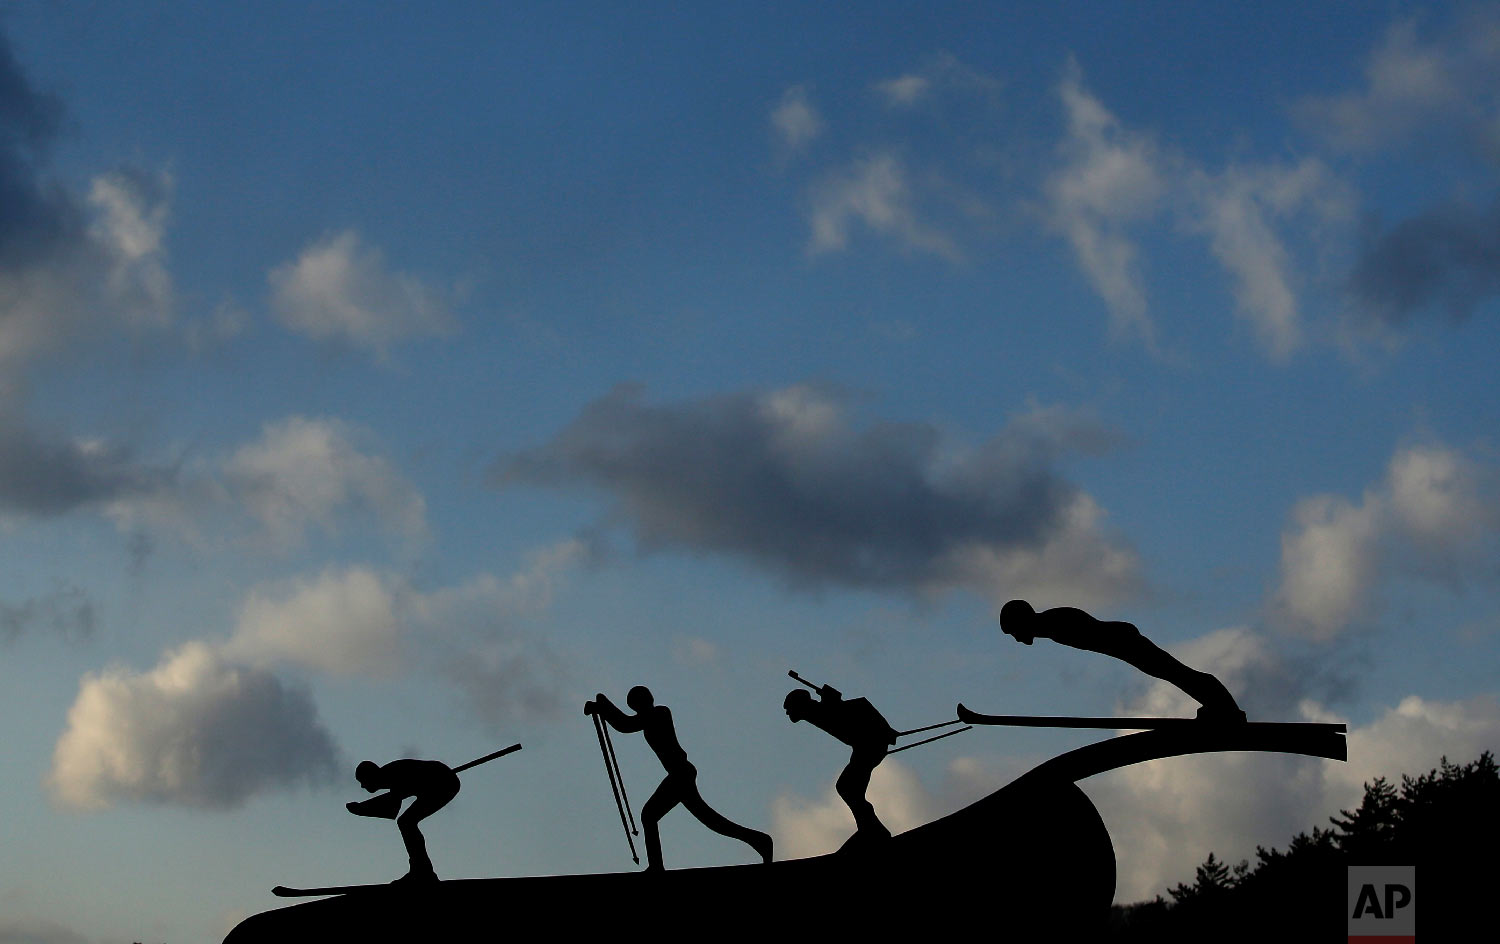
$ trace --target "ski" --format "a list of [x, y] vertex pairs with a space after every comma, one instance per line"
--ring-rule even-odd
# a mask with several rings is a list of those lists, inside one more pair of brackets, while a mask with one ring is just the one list
[[1178, 729], [1206, 729], [1212, 727], [1245, 727], [1263, 730], [1272, 728], [1306, 730], [1317, 729], [1342, 733], [1347, 729], [1344, 723], [1280, 722], [1222, 722], [1185, 718], [1028, 716], [981, 714], [959, 704], [957, 708], [958, 720], [966, 724], [1072, 728], [1092, 728], [1120, 730]]
[[282, 897], [307, 897], [340, 895], [377, 890], [398, 891], [408, 888], [419, 888], [430, 889], [435, 883], [426, 883], [419, 885], [408, 885], [404, 883], [385, 883], [381, 884], [371, 884], [305, 888], [297, 888], [278, 885], [272, 889], [273, 896]]

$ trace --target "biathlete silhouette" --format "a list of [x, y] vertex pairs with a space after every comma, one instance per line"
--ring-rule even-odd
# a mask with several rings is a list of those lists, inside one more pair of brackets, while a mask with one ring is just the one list
[[854, 815], [857, 830], [840, 848], [840, 852], [850, 852], [891, 837], [890, 831], [879, 819], [866, 794], [874, 770], [885, 758], [899, 734], [866, 698], [844, 699], [839, 691], [828, 685], [814, 685], [792, 671], [788, 674], [818, 694], [817, 701], [807, 689], [795, 689], [786, 695], [783, 707], [793, 724], [805, 720], [852, 748], [849, 762], [836, 780], [835, 789]]
[[1032, 645], [1034, 638], [1046, 638], [1070, 647], [1097, 652], [1117, 658], [1145, 673], [1173, 684], [1201, 704], [1196, 717], [1202, 721], [1222, 723], [1244, 723], [1247, 717], [1225, 686], [1212, 674], [1191, 669], [1143, 636], [1133, 624], [1122, 621], [1102, 621], [1075, 607], [1059, 607], [1037, 612], [1026, 600], [1008, 601], [1000, 611], [1001, 630], [1023, 644]]
[[719, 834], [745, 842], [767, 863], [771, 862], [773, 841], [768, 834], [734, 823], [710, 807], [701, 796], [696, 783], [697, 771], [678, 741], [670, 711], [665, 705], [657, 705], [651, 692], [644, 686], [636, 686], [627, 692], [626, 703], [634, 714], [626, 714], [601, 692], [583, 706], [585, 715], [596, 715], [620, 733], [641, 732], [666, 771], [666, 776], [641, 809], [641, 824], [644, 828], [648, 871], [663, 871], [658, 821], [680, 803], [704, 825]]

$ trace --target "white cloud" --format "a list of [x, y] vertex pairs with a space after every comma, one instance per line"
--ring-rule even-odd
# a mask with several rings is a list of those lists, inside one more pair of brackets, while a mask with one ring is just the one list
[[[962, 808], [991, 793], [1028, 769], [1031, 758], [1007, 758], [1000, 762], [961, 755], [948, 762], [940, 782], [933, 790], [924, 785], [913, 769], [891, 757], [875, 768], [866, 794], [880, 819], [895, 834], [905, 832]], [[794, 858], [818, 855], [834, 851], [854, 833], [854, 819], [831, 781], [815, 801], [786, 792], [777, 796], [772, 803], [772, 829], [779, 857]]]
[[[854, 832], [855, 824], [848, 807], [830, 784], [820, 799], [810, 800], [785, 793], [775, 798], [772, 807], [772, 830], [779, 858], [799, 858], [823, 854], [837, 850]], [[895, 835], [930, 821], [938, 815], [939, 809], [912, 769], [893, 759], [888, 759], [875, 768], [866, 794], [882, 823]]]
[[1443, 757], [1455, 763], [1466, 763], [1486, 750], [1494, 751], [1500, 742], [1500, 704], [1493, 693], [1461, 701], [1441, 702], [1410, 695], [1366, 726], [1351, 729], [1348, 734], [1349, 764], [1330, 767], [1327, 774], [1335, 806], [1346, 809], [1358, 801], [1364, 783], [1381, 776], [1397, 782], [1401, 774], [1422, 774], [1436, 766]]
[[1281, 582], [1275, 602], [1285, 618], [1302, 634], [1321, 641], [1334, 637], [1364, 611], [1377, 568], [1381, 522], [1379, 498], [1367, 494], [1364, 504], [1357, 506], [1338, 496], [1317, 496], [1300, 501], [1293, 512], [1293, 528], [1283, 533], [1281, 545]]
[[1107, 304], [1114, 332], [1137, 334], [1149, 341], [1154, 329], [1147, 313], [1146, 291], [1137, 261], [1138, 249], [1128, 234], [1128, 225], [1154, 216], [1167, 190], [1163, 157], [1146, 137], [1126, 131], [1100, 102], [1084, 88], [1077, 65], [1071, 65], [1058, 91], [1068, 117], [1068, 132], [1060, 148], [1062, 164], [1046, 181], [1045, 187], [1050, 225], [1069, 241], [1086, 275]]
[[414, 541], [426, 537], [425, 500], [386, 460], [360, 452], [354, 445], [350, 429], [334, 420], [293, 417], [264, 426], [260, 440], [239, 448], [224, 464], [224, 481], [276, 542], [287, 545], [299, 543], [310, 525], [333, 533], [340, 513], [353, 507], [368, 510], [387, 528]]
[[367, 569], [355, 567], [341, 572], [330, 569], [315, 579], [296, 581], [287, 586], [253, 588], [241, 605], [235, 633], [224, 649], [225, 655], [259, 665], [287, 662], [335, 674], [358, 674], [376, 677], [393, 676], [400, 663], [401, 620], [397, 598], [402, 589], [390, 587], [389, 581]]
[[1286, 628], [1313, 639], [1326, 640], [1336, 636], [1354, 620], [1373, 611], [1376, 585], [1395, 576], [1419, 576], [1450, 584], [1461, 582], [1484, 560], [1500, 528], [1500, 488], [1496, 471], [1449, 447], [1435, 444], [1403, 448], [1392, 457], [1384, 481], [1366, 490], [1358, 506], [1339, 495], [1318, 495], [1300, 501], [1294, 510], [1292, 526], [1282, 535], [1281, 582], [1273, 600], [1273, 613]]
[[277, 267], [270, 272], [271, 306], [276, 319], [288, 329], [313, 339], [339, 341], [367, 351], [383, 362], [394, 344], [407, 338], [444, 335], [452, 331], [452, 322], [439, 295], [412, 275], [388, 270], [382, 250], [364, 245], [356, 232], [347, 229], [306, 247], [297, 259]]
[[856, 161], [849, 167], [827, 177], [812, 189], [810, 219], [812, 231], [808, 252], [814, 255], [847, 249], [852, 227], [858, 223], [877, 233], [894, 238], [908, 249], [935, 254], [956, 261], [962, 258], [957, 246], [949, 236], [921, 221], [914, 206], [914, 196], [902, 163], [894, 154], [880, 153]]
[[1006, 547], [995, 544], [974, 543], [951, 552], [949, 569], [957, 576], [957, 583], [978, 588], [997, 609], [1011, 598], [1026, 598], [1040, 608], [1055, 605], [1071, 605], [1086, 608], [1110, 608], [1139, 595], [1144, 582], [1137, 553], [1104, 526], [1105, 512], [1089, 494], [1079, 492], [1060, 511], [1058, 526], [1036, 547]]
[[119, 801], [166, 803], [212, 808], [238, 807], [254, 794], [299, 783], [318, 783], [332, 774], [337, 751], [306, 693], [286, 685], [266, 671], [228, 663], [209, 644], [191, 642], [165, 655], [157, 667], [140, 674], [117, 668], [85, 676], [68, 715], [67, 727], [57, 743], [47, 784], [55, 800], [68, 807], [98, 810]]
[[799, 151], [821, 135], [825, 128], [824, 121], [809, 99], [804, 86], [794, 86], [787, 89], [771, 114], [771, 123], [783, 146], [789, 151]]

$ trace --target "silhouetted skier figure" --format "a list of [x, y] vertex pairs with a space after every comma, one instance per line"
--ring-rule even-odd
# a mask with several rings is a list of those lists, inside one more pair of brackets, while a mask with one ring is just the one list
[[[443, 762], [429, 760], [401, 759], [382, 765], [366, 760], [357, 765], [355, 775], [361, 786], [371, 794], [385, 788], [387, 792], [367, 800], [347, 803], [346, 808], [354, 814], [383, 818], [395, 818], [409, 858], [409, 872], [396, 882], [437, 882], [438, 878], [426, 850], [425, 840], [418, 827], [419, 822], [443, 807], [456, 796], [460, 788], [459, 776]], [[397, 816], [401, 803], [408, 797], [416, 798], [406, 811]]]
[[1075, 607], [1057, 607], [1037, 613], [1025, 600], [1011, 600], [1003, 606], [1000, 615], [1002, 630], [1024, 644], [1030, 645], [1035, 637], [1048, 638], [1067, 646], [1102, 653], [1122, 660], [1148, 675], [1170, 682], [1200, 703], [1197, 717], [1202, 720], [1220, 722], [1245, 722], [1246, 716], [1224, 685], [1214, 675], [1191, 669], [1144, 637], [1133, 624], [1122, 621], [1102, 621]]
[[772, 838], [767, 834], [736, 824], [714, 810], [701, 797], [696, 782], [697, 768], [689, 762], [685, 751], [678, 742], [670, 711], [666, 706], [656, 705], [651, 692], [645, 686], [636, 686], [627, 693], [626, 702], [635, 714], [625, 714], [601, 692], [584, 706], [584, 714], [598, 714], [615, 729], [623, 733], [643, 732], [646, 741], [663, 765], [667, 775], [641, 809], [641, 824], [644, 828], [649, 872], [663, 870], [658, 823], [663, 816], [680, 803], [702, 823], [715, 832], [748, 843], [768, 864], [772, 857]]
[[866, 698], [844, 700], [839, 691], [826, 684], [816, 688], [820, 699], [815, 702], [810, 691], [802, 689], [792, 690], [783, 701], [786, 714], [793, 723], [806, 720], [852, 748], [850, 760], [836, 781], [835, 790], [849, 807], [855, 818], [856, 831], [839, 851], [852, 851], [871, 842], [891, 838], [891, 832], [879, 821], [873, 806], [865, 796], [873, 771], [884, 759], [890, 746], [896, 742], [897, 733]]

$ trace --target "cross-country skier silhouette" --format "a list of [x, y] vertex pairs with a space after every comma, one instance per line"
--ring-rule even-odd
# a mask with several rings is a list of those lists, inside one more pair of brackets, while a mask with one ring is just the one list
[[667, 775], [641, 809], [641, 824], [644, 828], [649, 872], [663, 869], [658, 823], [663, 816], [680, 803], [702, 823], [715, 832], [748, 843], [767, 864], [772, 860], [772, 839], [769, 835], [732, 822], [707, 805], [699, 793], [696, 781], [697, 771], [678, 742], [670, 711], [665, 705], [655, 705], [652, 693], [645, 686], [636, 686], [627, 693], [626, 702], [635, 714], [626, 714], [601, 693], [583, 706], [585, 714], [597, 714], [618, 731], [624, 733], [643, 732], [646, 741], [663, 765]]

